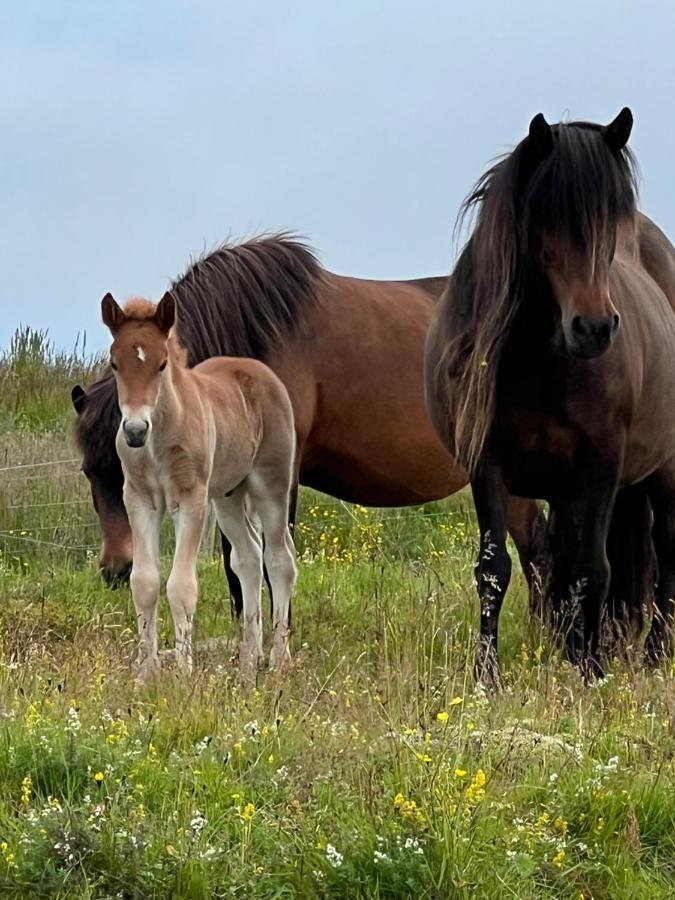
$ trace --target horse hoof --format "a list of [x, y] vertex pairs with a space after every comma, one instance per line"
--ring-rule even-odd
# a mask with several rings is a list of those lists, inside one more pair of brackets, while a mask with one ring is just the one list
[[269, 666], [270, 670], [277, 671], [284, 671], [291, 667], [292, 663], [292, 658], [288, 646], [280, 648], [273, 647], [270, 653]]
[[591, 685], [595, 684], [604, 680], [606, 674], [603, 666], [596, 658], [590, 657], [582, 661], [580, 665], [583, 680], [586, 684]]
[[262, 666], [264, 659], [261, 653], [243, 644], [241, 644], [239, 652], [239, 669], [240, 675], [243, 681], [253, 684], [257, 682], [258, 669]]
[[150, 658], [136, 663], [134, 674], [137, 681], [142, 684], [147, 684], [158, 677], [161, 670], [159, 658]]
[[645, 664], [650, 669], [658, 668], [663, 662], [673, 656], [673, 644], [672, 637], [652, 628], [647, 637], [645, 644]]
[[487, 658], [481, 657], [477, 657], [474, 665], [474, 680], [490, 693], [497, 693], [501, 691], [502, 687], [502, 681], [499, 663], [497, 657], [492, 655]]

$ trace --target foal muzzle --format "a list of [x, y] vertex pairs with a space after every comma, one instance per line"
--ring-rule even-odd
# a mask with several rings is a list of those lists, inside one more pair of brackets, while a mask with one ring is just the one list
[[127, 420], [123, 422], [122, 429], [127, 445], [132, 448], [139, 448], [145, 445], [149, 431], [149, 423], [144, 420]]

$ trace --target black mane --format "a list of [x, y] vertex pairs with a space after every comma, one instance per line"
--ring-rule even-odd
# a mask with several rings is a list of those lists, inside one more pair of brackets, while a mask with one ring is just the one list
[[[188, 364], [192, 366], [208, 358], [220, 355], [250, 357], [266, 362], [279, 345], [300, 332], [308, 314], [318, 306], [318, 286], [324, 272], [315, 255], [307, 246], [292, 235], [283, 233], [260, 236], [239, 245], [225, 244], [193, 261], [184, 274], [170, 285], [170, 289], [176, 298], [178, 311], [178, 338], [188, 354]], [[113, 441], [120, 419], [114, 378], [110, 369], [106, 369], [102, 377], [87, 389], [86, 403], [76, 422], [76, 439], [83, 456], [83, 466], [86, 470], [94, 461], [97, 472], [120, 467]]]

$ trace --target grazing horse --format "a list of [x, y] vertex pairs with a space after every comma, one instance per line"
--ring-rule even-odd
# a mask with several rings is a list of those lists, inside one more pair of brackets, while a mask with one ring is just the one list
[[627, 488], [622, 514], [636, 508], [642, 531], [626, 543], [614, 539], [613, 552], [644, 561], [641, 549], [648, 542], [651, 504], [653, 545], [657, 564], [656, 611], [645, 646], [652, 661], [670, 651], [675, 584], [675, 433], [671, 424], [675, 399], [675, 249], [651, 222], [636, 211], [636, 163], [626, 146], [632, 127], [632, 113], [626, 108], [608, 126], [579, 122], [550, 126], [541, 114], [532, 120], [527, 138], [483, 176], [464, 204], [463, 214], [477, 208], [476, 224], [438, 306], [427, 340], [425, 370], [428, 410], [440, 437], [470, 473], [480, 532], [480, 546], [476, 574], [480, 605], [480, 634], [474, 674], [489, 685], [500, 681], [497, 648], [499, 614], [511, 573], [505, 545], [505, 493], [548, 500], [555, 524], [553, 589], [567, 626], [576, 602], [584, 622], [581, 647], [573, 629], [568, 629], [568, 653], [591, 675], [603, 674], [599, 645], [601, 617], [609, 586], [608, 535], [618, 490]]
[[159, 549], [161, 521], [166, 510], [174, 521], [176, 544], [173, 566], [166, 586], [174, 624], [178, 664], [189, 673], [192, 669], [192, 628], [198, 597], [196, 562], [210, 500], [220, 527], [232, 546], [231, 562], [243, 589], [243, 634], [239, 657], [242, 674], [253, 679], [262, 658], [261, 596], [263, 561], [262, 542], [250, 519], [258, 516], [265, 541], [264, 558], [272, 589], [274, 634], [269, 666], [280, 667], [289, 656], [289, 605], [296, 577], [294, 547], [288, 524], [288, 503], [293, 474], [295, 435], [291, 403], [284, 385], [268, 367], [256, 360], [214, 357], [188, 370], [186, 354], [173, 335], [177, 307], [170, 292], [157, 305], [139, 298], [121, 308], [109, 293], [102, 300], [102, 318], [114, 337], [109, 358], [116, 382], [121, 421], [115, 442], [124, 475], [124, 501], [132, 531], [133, 559], [130, 581], [140, 637], [138, 659], [140, 677], [145, 679], [159, 667], [156, 612], [160, 584]]
[[[239, 245], [225, 245], [195, 262], [170, 288], [181, 310], [176, 329], [190, 366], [217, 355], [258, 358], [271, 367], [287, 387], [294, 412], [298, 448], [289, 511], [293, 522], [298, 482], [345, 500], [365, 505], [396, 506], [419, 504], [449, 496], [467, 484], [467, 474], [449, 455], [430, 425], [423, 400], [423, 346], [433, 307], [447, 279], [436, 278], [407, 282], [380, 282], [338, 276], [325, 271], [305, 246], [286, 235], [260, 237]], [[108, 371], [85, 392], [79, 385], [73, 389], [73, 403], [78, 414], [76, 434], [103, 534], [100, 566], [107, 581], [128, 574], [132, 558], [129, 526], [122, 501], [122, 472], [114, 446], [120, 418], [113, 372]], [[543, 520], [534, 502], [514, 499], [508, 506], [509, 526], [528, 578], [540, 548]], [[241, 608], [240, 585], [229, 567], [229, 544], [222, 540], [233, 606], [238, 614]]]

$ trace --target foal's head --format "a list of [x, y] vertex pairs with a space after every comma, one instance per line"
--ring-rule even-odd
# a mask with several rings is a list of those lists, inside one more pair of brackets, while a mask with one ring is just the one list
[[147, 300], [132, 300], [122, 309], [108, 292], [101, 302], [102, 320], [111, 331], [113, 342], [110, 351], [110, 363], [115, 376], [124, 437], [129, 447], [141, 447], [145, 445], [152, 425], [152, 415], [158, 402], [161, 384], [166, 370], [172, 345], [171, 334], [176, 315], [175, 300], [168, 291], [156, 306]]

